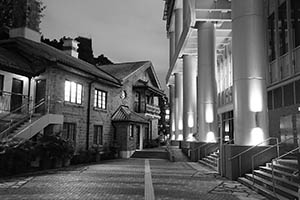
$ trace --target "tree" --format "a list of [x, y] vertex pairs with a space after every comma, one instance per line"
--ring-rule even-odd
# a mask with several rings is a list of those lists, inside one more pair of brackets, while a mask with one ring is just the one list
[[0, 27], [2, 26], [6, 26], [12, 28], [25, 27], [25, 26], [31, 29], [39, 32], [40, 30], [39, 26], [41, 22], [41, 18], [44, 17], [42, 13], [45, 8], [41, 0], [0, 0]]

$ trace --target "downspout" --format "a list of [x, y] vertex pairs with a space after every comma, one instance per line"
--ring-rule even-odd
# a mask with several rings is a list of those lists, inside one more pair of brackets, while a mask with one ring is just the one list
[[95, 79], [93, 80], [90, 82], [89, 81], [88, 97], [88, 101], [87, 116], [87, 125], [86, 123], [87, 127], [86, 140], [86, 149], [88, 152], [89, 148], [89, 137], [90, 133], [89, 135], [90, 127], [90, 113], [91, 101], [92, 85], [95, 81]]
[[30, 100], [31, 96], [30, 98], [31, 88], [31, 81], [32, 77], [28, 77], [28, 101], [27, 108], [29, 113], [30, 109], [30, 102], [31, 104]]

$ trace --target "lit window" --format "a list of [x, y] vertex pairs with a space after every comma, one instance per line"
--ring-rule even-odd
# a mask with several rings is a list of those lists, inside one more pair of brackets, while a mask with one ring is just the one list
[[80, 104], [82, 103], [82, 85], [74, 82], [68, 81], [66, 79], [65, 84], [65, 101], [73, 103]]
[[94, 107], [99, 108], [105, 110], [106, 110], [107, 104], [107, 92], [96, 89], [95, 88], [94, 101]]

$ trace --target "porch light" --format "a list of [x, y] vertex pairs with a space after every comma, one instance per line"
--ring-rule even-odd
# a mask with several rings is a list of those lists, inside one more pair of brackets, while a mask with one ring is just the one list
[[193, 133], [189, 133], [187, 140], [188, 142], [192, 142], [196, 140], [195, 139], [193, 135]]
[[206, 136], [206, 140], [207, 144], [209, 142], [216, 142], [215, 136], [214, 133], [215, 132], [209, 131]]
[[298, 111], [300, 112], [300, 107], [298, 107]]

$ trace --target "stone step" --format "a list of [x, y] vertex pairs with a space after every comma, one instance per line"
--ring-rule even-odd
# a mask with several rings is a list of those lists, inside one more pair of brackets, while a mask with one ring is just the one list
[[[273, 172], [274, 170], [274, 175], [278, 176], [279, 177], [287, 179], [287, 180], [295, 182], [299, 184], [300, 182], [300, 177], [299, 179], [298, 175], [295, 175], [292, 173], [285, 172], [280, 170], [274, 169]], [[261, 166], [260, 165], [259, 169], [270, 174], [272, 174], [272, 169], [271, 167]]]
[[[273, 164], [274, 169], [275, 169], [289, 173], [291, 173], [291, 174], [295, 172], [296, 170], [297, 172], [297, 169], [292, 167], [276, 163]], [[272, 168], [272, 164], [271, 163], [267, 163], [266, 165], [267, 167]]]
[[273, 192], [274, 191], [269, 190], [264, 187], [260, 185], [256, 184], [253, 185], [253, 182], [248, 179], [244, 177], [239, 177], [238, 180], [239, 182], [248, 187], [252, 189], [258, 193], [263, 195], [267, 197], [268, 199], [277, 200], [289, 200], [289, 199], [278, 194], [275, 195]]
[[168, 159], [169, 157], [168, 152], [166, 151], [152, 151], [146, 150], [148, 151], [135, 151], [133, 155], [130, 157], [135, 158], [149, 158], [164, 159]]
[[210, 164], [211, 165], [215, 166], [216, 168], [217, 166], [217, 162], [214, 160], [212, 160], [206, 157], [207, 158], [203, 158], [202, 160]]
[[286, 166], [293, 168], [297, 170], [298, 168], [298, 161], [295, 159], [279, 159], [277, 162], [278, 164]]
[[[274, 176], [275, 183], [284, 187], [286, 187], [296, 192], [298, 191], [298, 186], [300, 186], [296, 183], [280, 177], [276, 176]], [[272, 174], [270, 174], [266, 172], [259, 170], [254, 170], [254, 174], [269, 181], [272, 181]]]
[[[246, 174], [245, 177], [252, 182], [254, 178], [255, 185], [259, 185], [270, 191], [273, 191], [273, 185], [272, 181], [267, 180], [256, 175], [253, 176], [252, 174]], [[278, 185], [275, 184], [275, 192], [280, 195], [289, 199], [297, 199], [298, 197], [298, 193], [286, 187], [285, 187]]]
[[203, 160], [198, 160], [198, 164], [199, 163], [210, 168], [215, 171], [218, 171], [217, 166], [211, 164]]

